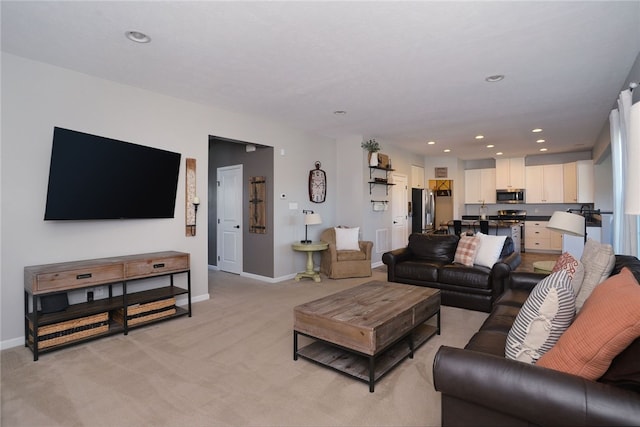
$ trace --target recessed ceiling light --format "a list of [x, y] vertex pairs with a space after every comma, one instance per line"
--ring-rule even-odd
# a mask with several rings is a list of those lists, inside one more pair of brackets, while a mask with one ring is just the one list
[[484, 138], [484, 136], [482, 135], [478, 135], [474, 137], [476, 138], [475, 139], [479, 140]]
[[428, 141], [427, 144], [430, 145], [435, 145], [435, 141]]
[[495, 154], [499, 156], [503, 155], [503, 152], [498, 152]]
[[539, 139], [535, 142], [538, 143], [544, 143], [545, 141], [545, 139]]
[[137, 43], [149, 43], [152, 39], [147, 35], [141, 32], [137, 31], [127, 31], [126, 33], [125, 31], [125, 36], [130, 40]]
[[489, 148], [493, 148], [496, 146], [492, 144], [489, 144], [485, 147]]
[[533, 134], [534, 133], [538, 133], [543, 131], [543, 129], [539, 128], [534, 128], [536, 129], [532, 129]]
[[337, 110], [333, 112], [333, 114], [338, 115], [345, 115], [348, 113], [344, 110]]
[[549, 149], [545, 148], [542, 148], [538, 151], [545, 152]]
[[449, 149], [446, 149], [442, 150], [446, 153], [448, 153], [452, 151]]
[[498, 82], [503, 80], [505, 76], [497, 74], [498, 75], [492, 75], [485, 78], [485, 81], [490, 82]]

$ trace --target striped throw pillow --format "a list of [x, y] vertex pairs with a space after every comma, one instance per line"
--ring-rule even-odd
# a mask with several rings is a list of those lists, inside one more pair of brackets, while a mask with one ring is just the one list
[[479, 243], [479, 237], [475, 236], [470, 236], [462, 235], [458, 243], [455, 254], [454, 258], [454, 262], [462, 264], [466, 266], [473, 266], [476, 255], [477, 248]]
[[517, 316], [508, 334], [505, 349], [505, 357], [527, 363], [535, 363], [545, 353], [553, 347], [563, 333], [571, 324], [575, 316], [575, 297], [570, 277], [565, 270], [561, 270], [548, 276], [536, 285], [525, 302]]

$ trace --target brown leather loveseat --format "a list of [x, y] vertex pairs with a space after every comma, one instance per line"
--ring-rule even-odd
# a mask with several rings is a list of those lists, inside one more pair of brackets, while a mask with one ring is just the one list
[[[596, 381], [539, 366], [505, 358], [505, 346], [510, 329], [531, 290], [545, 276], [537, 273], [512, 273], [507, 284], [509, 288], [496, 303], [492, 312], [464, 349], [442, 346], [434, 358], [433, 373], [435, 389], [441, 392], [442, 426], [476, 426], [480, 425], [525, 426], [539, 425], [590, 426], [640, 425], [640, 337], [634, 341], [615, 358], [604, 375]], [[611, 275], [617, 274], [627, 266], [640, 282], [640, 261], [634, 256], [616, 255], [616, 262]]]
[[445, 305], [487, 312], [491, 311], [494, 301], [503, 293], [504, 285], [510, 274], [521, 262], [520, 254], [514, 251], [513, 239], [507, 237], [498, 261], [490, 268], [478, 265], [467, 266], [453, 262], [460, 237], [455, 235], [426, 234], [414, 233], [410, 235], [407, 247], [384, 253], [381, 260], [387, 265], [388, 281], [441, 289], [441, 303]]

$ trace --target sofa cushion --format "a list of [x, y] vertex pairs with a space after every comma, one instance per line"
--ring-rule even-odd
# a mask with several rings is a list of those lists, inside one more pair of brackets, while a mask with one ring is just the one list
[[561, 270], [544, 278], [532, 291], [519, 312], [508, 335], [505, 350], [506, 357], [528, 363], [534, 363], [555, 344], [574, 319], [575, 313], [575, 298], [570, 278], [566, 271]]
[[512, 306], [518, 308], [518, 309], [522, 307], [526, 301], [530, 293], [529, 291], [522, 289], [508, 289], [495, 301], [495, 305], [503, 305]]
[[577, 295], [582, 284], [584, 276], [584, 268], [583, 264], [569, 253], [565, 252], [558, 258], [551, 272], [556, 272], [560, 270], [565, 270], [568, 274], [571, 280], [571, 283], [574, 290], [574, 295]]
[[454, 258], [454, 262], [462, 264], [469, 267], [473, 266], [476, 255], [477, 248], [479, 243], [479, 238], [475, 236], [468, 236], [464, 235], [461, 236], [457, 246]]
[[507, 236], [491, 236], [480, 233], [475, 234], [480, 238], [480, 243], [478, 246], [474, 263], [478, 265], [490, 268], [499, 260]]
[[579, 312], [584, 303], [596, 286], [608, 278], [613, 269], [616, 259], [611, 245], [607, 244], [602, 244], [592, 239], [588, 239], [585, 245], [583, 253], [580, 260], [585, 268], [585, 272], [582, 285], [576, 297], [576, 308]]
[[430, 282], [438, 282], [438, 269], [444, 264], [440, 262], [434, 262], [415, 260], [410, 259], [395, 265], [395, 277], [400, 278]]
[[338, 227], [334, 228], [336, 237], [336, 248], [338, 251], [343, 250], [352, 250], [359, 251], [360, 249], [358, 241], [359, 227], [351, 228], [347, 228]]
[[337, 260], [340, 261], [353, 261], [366, 260], [366, 253], [361, 250], [340, 250], [336, 252]]
[[640, 286], [629, 269], [624, 268], [621, 272], [596, 287], [571, 326], [560, 339], [557, 344], [538, 361], [538, 365], [579, 376], [595, 381], [606, 372], [612, 360], [640, 336]]
[[464, 348], [470, 350], [490, 354], [501, 357], [504, 357], [504, 351], [507, 334], [501, 332], [481, 330], [471, 338]]
[[453, 263], [456, 248], [458, 243], [459, 237], [454, 235], [440, 235], [432, 234], [413, 233], [409, 237], [408, 247], [416, 258], [434, 261], [439, 261], [445, 263]]
[[614, 358], [610, 366], [607, 371], [598, 381], [604, 383], [631, 390], [640, 393], [640, 363], [637, 362], [640, 360], [640, 338], [637, 338], [634, 342]]
[[448, 264], [442, 266], [438, 274], [438, 282], [445, 284], [458, 285], [466, 288], [485, 289], [490, 289], [491, 285], [490, 278], [491, 271], [489, 268], [476, 266], [472, 267], [464, 266], [460, 264]]
[[[482, 331], [490, 331], [503, 333], [505, 336], [505, 340], [520, 310], [519, 307], [504, 305], [500, 306], [494, 306], [490, 316], [485, 320], [480, 329]], [[501, 357], [505, 355], [504, 346], [501, 350]]]

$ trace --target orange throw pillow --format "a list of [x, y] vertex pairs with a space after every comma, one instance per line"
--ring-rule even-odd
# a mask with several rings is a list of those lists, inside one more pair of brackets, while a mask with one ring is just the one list
[[553, 347], [538, 360], [537, 365], [568, 373], [592, 380], [600, 378], [607, 370], [614, 358], [640, 336], [640, 286], [629, 269], [625, 267], [620, 273], [611, 277], [597, 286], [587, 300], [572, 324]]

